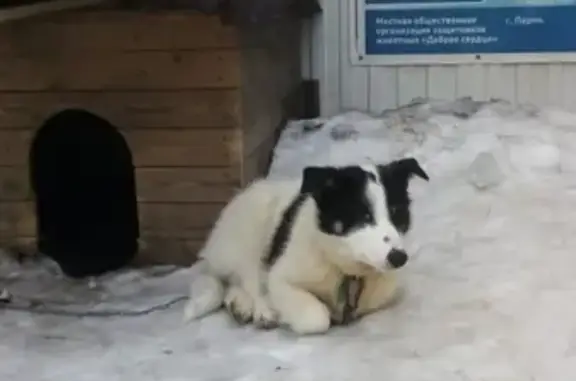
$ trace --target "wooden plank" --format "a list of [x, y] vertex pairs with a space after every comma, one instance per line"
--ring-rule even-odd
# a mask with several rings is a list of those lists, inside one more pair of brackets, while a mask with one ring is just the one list
[[350, 9], [350, 0], [340, 0], [340, 10], [339, 14], [340, 18], [340, 26], [341, 30], [340, 37], [341, 42], [340, 47], [340, 88], [345, 89], [342, 93], [341, 106], [342, 110], [349, 110], [368, 111], [369, 106], [370, 84], [370, 68], [366, 66], [353, 66], [351, 63], [351, 53], [350, 49], [352, 45], [350, 30], [350, 13], [346, 10]]
[[[198, 250], [209, 232], [208, 228], [200, 229], [196, 228], [187, 230], [179, 228], [186, 222], [196, 225], [192, 220], [198, 220], [197, 215], [206, 216], [214, 212], [208, 213], [208, 209], [198, 205], [191, 205], [185, 210], [189, 213], [201, 213], [195, 215], [187, 216], [182, 212], [178, 212], [181, 207], [172, 208], [159, 204], [149, 204], [144, 208], [147, 217], [159, 217], [151, 224], [157, 227], [153, 230], [144, 230], [141, 234], [141, 249], [138, 262], [143, 263], [169, 263], [185, 265], [192, 263]], [[33, 251], [36, 229], [36, 221], [33, 202], [1, 202], [0, 207], [0, 242], [4, 245], [21, 249], [27, 251]], [[164, 230], [157, 228], [161, 223], [165, 223]]]
[[342, 12], [346, 12], [339, 1], [322, 1], [323, 12], [322, 17], [318, 17], [320, 25], [318, 29], [321, 37], [320, 54], [322, 64], [320, 68], [321, 97], [322, 101], [321, 108], [321, 115], [325, 117], [330, 117], [336, 115], [341, 112], [342, 103], [341, 105], [342, 93], [346, 91], [341, 82], [341, 75], [346, 69], [341, 67], [340, 55], [343, 46], [346, 46], [347, 32], [343, 30], [340, 21]]
[[217, 218], [224, 205], [223, 203], [190, 203], [186, 204], [178, 203], [139, 203], [140, 227], [141, 231], [151, 232], [161, 236], [181, 237], [185, 237], [189, 236], [191, 231], [205, 230], [210, 229]]
[[0, 128], [34, 128], [40, 126], [46, 118], [58, 110], [66, 108], [85, 108], [108, 119], [119, 128], [190, 127], [220, 127], [233, 126], [238, 123], [239, 104], [240, 100], [237, 90], [188, 90], [180, 92], [163, 91], [159, 92], [80, 92], [30, 93], [0, 92]]
[[160, 130], [129, 130], [125, 134], [133, 155], [135, 166], [140, 167], [199, 167], [208, 166], [215, 167], [228, 166], [239, 161], [239, 148], [241, 141], [238, 131], [231, 129], [172, 129], [174, 130], [164, 129]]
[[11, 21], [20, 20], [49, 13], [96, 5], [105, 1], [103, 0], [53, 0], [51, 1], [36, 1], [36, 3], [13, 6], [8, 9], [4, 9], [0, 10], [0, 22], [3, 23]]
[[68, 12], [11, 24], [0, 27], [0, 52], [18, 53], [41, 50], [60, 52], [64, 51], [125, 50], [135, 51], [142, 50], [184, 50], [214, 48], [232, 48], [238, 46], [236, 29], [232, 26], [222, 25], [218, 16], [209, 16], [193, 12], [164, 12], [160, 13], [117, 11], [85, 11], [83, 12]]
[[0, 243], [4, 249], [8, 251], [11, 255], [17, 255], [22, 254], [32, 256], [38, 254], [37, 245], [37, 241], [35, 236], [0, 236]]
[[[203, 237], [191, 239], [176, 239], [144, 234], [139, 241], [140, 249], [132, 265], [135, 266], [145, 266], [159, 264], [169, 264], [185, 266], [189, 266], [197, 259], [197, 255], [202, 246], [204, 241]], [[4, 237], [0, 236], [0, 242], [4, 247], [17, 253], [21, 253], [25, 255], [37, 255], [36, 237], [32, 236], [22, 236]]]
[[32, 134], [30, 131], [16, 130], [0, 130], [0, 166], [24, 166], [28, 164], [28, 160], [29, 150]]
[[280, 37], [280, 43], [262, 48], [244, 50], [242, 57], [242, 72], [243, 76], [242, 97], [242, 130], [244, 134], [244, 152], [249, 154], [271, 136], [282, 121], [284, 114], [288, 111], [286, 101], [291, 94], [301, 85], [301, 70], [299, 57], [300, 53], [300, 39], [292, 35]]
[[549, 74], [549, 66], [545, 64], [521, 64], [517, 66], [516, 86], [517, 102], [530, 104], [538, 106], [545, 106], [548, 102]]
[[563, 66], [563, 86], [559, 90], [561, 93], [563, 101], [561, 105], [568, 110], [572, 111], [576, 111], [576, 64], [572, 63], [564, 63]]
[[341, 103], [340, 107], [344, 110], [349, 110], [368, 111], [371, 81], [370, 74], [370, 68], [366, 66], [353, 66], [351, 63], [351, 49], [350, 20], [350, 15], [348, 11], [350, 2], [347, 0], [340, 0], [340, 26], [341, 30], [340, 37], [341, 41], [340, 56], [340, 86], [344, 90], [341, 95]]
[[146, 236], [141, 238], [141, 248], [135, 260], [135, 265], [144, 265], [171, 264], [175, 265], [188, 266], [195, 262], [197, 258], [197, 254], [203, 244], [203, 240], [189, 240], [169, 239], [152, 236]]
[[[139, 167], [217, 167], [228, 166], [239, 162], [239, 155], [241, 143], [238, 131], [230, 129], [164, 129], [160, 130], [131, 130], [124, 132], [133, 154], [135, 165]], [[0, 130], [0, 167], [27, 166], [32, 132], [20, 130]]]
[[516, 102], [516, 65], [490, 64], [492, 65], [487, 66], [487, 92], [488, 98], [492, 98], [503, 99], [512, 103]]
[[232, 179], [238, 176], [229, 168], [138, 168], [136, 174], [138, 200], [142, 202], [227, 202], [236, 192], [240, 181]]
[[549, 77], [547, 85], [548, 103], [546, 106], [557, 107], [561, 107], [563, 104], [562, 92], [558, 89], [562, 89], [564, 82], [564, 78], [563, 65], [560, 63], [556, 63], [554, 64], [548, 64], [548, 71]]
[[396, 108], [398, 105], [398, 69], [395, 67], [370, 67], [370, 80], [369, 111], [375, 114], [379, 114], [388, 109]]
[[197, 241], [204, 240], [207, 236], [211, 229], [209, 228], [198, 228], [200, 229], [179, 230], [171, 231], [165, 230], [141, 230], [140, 235], [143, 237], [151, 237], [167, 239], [173, 239], [193, 241], [195, 240]]
[[[235, 194], [240, 183], [240, 172], [231, 168], [223, 167], [221, 168], [137, 168], [136, 173], [138, 200], [144, 202], [226, 202]], [[11, 201], [33, 200], [33, 193], [30, 186], [28, 168], [24, 166], [17, 167], [0, 167], [0, 202]]]
[[454, 66], [448, 65], [442, 66], [429, 66], [427, 80], [428, 96], [434, 99], [449, 101], [455, 99], [456, 95], [457, 81], [457, 70]]
[[21, 236], [34, 236], [36, 233], [36, 224], [35, 207], [33, 202], [21, 201], [16, 201], [12, 202], [0, 202], [0, 237], [5, 238], [3, 239]]
[[0, 167], [0, 202], [11, 201], [17, 201], [32, 200], [32, 193], [30, 185], [28, 168], [24, 166], [19, 167]]
[[[149, 130], [127, 130], [124, 134], [132, 151], [134, 163], [138, 167], [217, 167], [228, 166], [240, 161], [241, 138], [238, 131], [231, 129], [153, 129]], [[0, 130], [0, 166], [23, 166], [27, 165], [32, 132], [21, 130]]]
[[58, 54], [51, 52], [32, 52], [25, 56], [4, 56], [0, 62], [0, 91], [16, 91], [131, 90], [157, 90], [215, 88], [232, 88], [240, 85], [239, 52], [235, 50], [207, 50], [205, 51], [189, 51], [171, 52], [149, 51], [130, 52], [122, 51], [105, 53], [92, 51], [80, 53], [69, 51]]
[[343, 111], [352, 110], [360, 111], [364, 112], [368, 111], [369, 104], [370, 82], [370, 71], [368, 67], [355, 66], [342, 64], [343, 73], [340, 80], [344, 89], [348, 90], [342, 93], [342, 102], [341, 106]]
[[269, 136], [262, 144], [250, 153], [249, 153], [243, 158], [242, 169], [242, 186], [245, 186], [257, 177], [266, 176], [270, 159], [270, 156], [274, 148], [275, 141], [274, 136]]
[[403, 66], [398, 68], [398, 100], [399, 106], [405, 105], [417, 98], [426, 97], [427, 95], [427, 68], [423, 66]]
[[[225, 204], [153, 204], [139, 203], [140, 226], [143, 236], [151, 236], [167, 240], [171, 239], [190, 240], [194, 241], [203, 240]], [[36, 220], [34, 202], [0, 202], [0, 240], [4, 241], [18, 237], [34, 237], [36, 233]]]
[[459, 65], [457, 69], [456, 96], [459, 97], [470, 97], [476, 101], [482, 101], [487, 99], [488, 75], [486, 66], [481, 64], [469, 64], [465, 65]]

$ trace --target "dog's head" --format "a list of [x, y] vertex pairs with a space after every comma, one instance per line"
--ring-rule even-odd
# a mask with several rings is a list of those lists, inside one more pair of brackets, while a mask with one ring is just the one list
[[301, 192], [310, 194], [316, 205], [317, 224], [323, 249], [330, 255], [337, 255], [340, 262], [345, 261], [365, 264], [382, 271], [400, 268], [407, 262], [408, 257], [403, 247], [402, 235], [407, 231], [409, 224], [409, 211], [408, 182], [411, 168], [419, 168], [420, 172], [412, 172], [427, 179], [428, 177], [419, 165], [412, 167], [410, 158], [380, 166], [310, 167], [304, 168]]

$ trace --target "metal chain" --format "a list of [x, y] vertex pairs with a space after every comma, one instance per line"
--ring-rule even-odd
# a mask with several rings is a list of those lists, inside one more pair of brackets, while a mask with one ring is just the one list
[[137, 317], [147, 315], [151, 313], [168, 309], [180, 302], [189, 298], [186, 296], [179, 296], [165, 303], [151, 307], [141, 311], [115, 310], [114, 309], [97, 311], [75, 312], [65, 310], [46, 306], [45, 304], [40, 301], [32, 299], [16, 298], [12, 297], [0, 300], [0, 310], [17, 311], [29, 312], [35, 314], [60, 316], [77, 317], [81, 318], [86, 317]]

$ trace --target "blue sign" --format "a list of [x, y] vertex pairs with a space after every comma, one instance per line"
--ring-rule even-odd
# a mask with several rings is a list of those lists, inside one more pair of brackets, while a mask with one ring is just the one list
[[576, 52], [576, 0], [380, 0], [362, 0], [364, 9], [365, 54], [370, 56], [379, 55], [475, 54], [498, 53], [549, 53]]

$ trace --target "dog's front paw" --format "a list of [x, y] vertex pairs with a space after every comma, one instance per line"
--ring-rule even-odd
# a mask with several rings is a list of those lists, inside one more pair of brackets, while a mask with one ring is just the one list
[[250, 323], [253, 318], [253, 302], [250, 296], [241, 288], [232, 285], [228, 290], [224, 302], [225, 307], [229, 314], [238, 324], [243, 325]]
[[291, 319], [292, 320], [287, 322], [293, 331], [299, 334], [306, 335], [321, 334], [326, 332], [329, 330], [331, 321], [330, 318], [330, 312], [326, 306], [318, 301], [307, 305], [303, 305], [300, 312]]
[[260, 301], [259, 303], [255, 303], [255, 306], [253, 316], [253, 320], [254, 324], [257, 328], [266, 330], [276, 328], [278, 325], [278, 314], [264, 301]]

